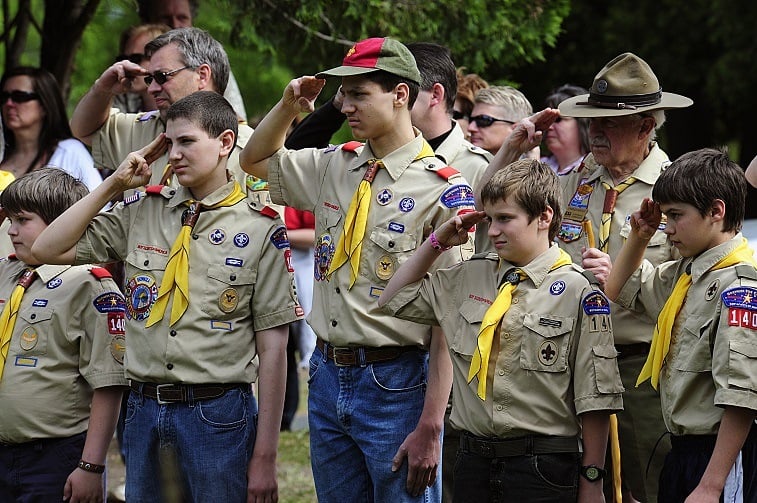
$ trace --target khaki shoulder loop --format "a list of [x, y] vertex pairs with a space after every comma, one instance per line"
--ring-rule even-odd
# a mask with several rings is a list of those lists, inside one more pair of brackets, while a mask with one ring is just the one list
[[735, 266], [735, 272], [739, 278], [746, 279], [757, 280], [757, 269], [751, 265], [745, 264], [739, 264]]

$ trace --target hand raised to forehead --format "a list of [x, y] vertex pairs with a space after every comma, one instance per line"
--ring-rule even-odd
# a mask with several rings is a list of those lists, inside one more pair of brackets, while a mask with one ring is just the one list
[[312, 112], [314, 109], [314, 103], [324, 86], [326, 81], [324, 79], [320, 79], [310, 76], [304, 76], [297, 79], [293, 79], [287, 86], [284, 92], [283, 99], [284, 104], [300, 112]]

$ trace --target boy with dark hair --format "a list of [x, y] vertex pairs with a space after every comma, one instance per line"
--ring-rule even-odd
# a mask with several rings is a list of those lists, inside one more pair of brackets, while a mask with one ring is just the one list
[[[399, 268], [379, 299], [379, 303], [400, 319], [442, 326], [454, 368], [452, 424], [462, 432], [454, 476], [454, 501], [524, 501], [533, 502], [602, 501], [602, 479], [610, 413], [622, 408], [621, 388], [609, 315], [609, 304], [591, 275], [581, 270], [553, 241], [561, 223], [558, 179], [548, 166], [535, 160], [520, 160], [495, 174], [481, 191], [484, 211], [457, 216], [436, 229], [416, 253]], [[428, 269], [449, 248], [467, 239], [467, 229], [485, 218], [489, 220], [489, 235], [496, 253], [477, 254], [470, 260], [427, 276]]]
[[[128, 501], [152, 501], [161, 494], [159, 452], [164, 446], [173, 448], [187, 500], [243, 502], [249, 497], [277, 498], [275, 463], [284, 392], [287, 324], [302, 317], [294, 292], [286, 230], [276, 212], [267, 207], [258, 210], [246, 202], [242, 188], [227, 173], [228, 154], [234, 149], [237, 124], [235, 112], [222, 96], [213, 92], [197, 92], [177, 101], [167, 112], [166, 133], [141, 150], [131, 153], [107, 182], [56, 220], [35, 249], [35, 254], [57, 262], [126, 261], [127, 326], [131, 344], [127, 350], [126, 371], [131, 390], [125, 434]], [[150, 163], [164, 153], [165, 147], [180, 187], [152, 186], [99, 215], [98, 210], [111, 196], [147, 183], [151, 175]], [[260, 413], [250, 384], [259, 377]]]
[[[757, 368], [753, 343], [757, 326], [757, 272], [752, 251], [739, 231], [743, 220], [747, 186], [743, 171], [724, 153], [710, 148], [683, 154], [661, 174], [653, 187], [652, 198], [644, 200], [639, 211], [631, 215], [631, 234], [615, 261], [606, 286], [608, 296], [622, 306], [657, 318], [650, 354], [638, 378], [637, 385], [647, 380], [660, 392], [663, 418], [672, 437], [672, 449], [666, 458], [660, 478], [658, 500], [673, 503], [687, 501], [757, 501], [757, 428], [754, 423], [757, 407]], [[654, 267], [642, 257], [648, 241], [661, 228], [683, 258]]]
[[0, 195], [0, 204], [11, 222], [8, 232], [16, 253], [0, 261], [0, 425], [0, 501], [102, 501], [104, 496], [103, 475], [108, 446], [115, 428], [122, 391], [126, 383], [123, 373], [125, 303], [116, 285], [105, 269], [91, 266], [58, 266], [42, 264], [31, 252], [32, 244], [54, 218], [87, 194], [87, 187], [67, 173], [56, 168], [40, 168], [14, 181]]
[[[319, 338], [310, 363], [309, 419], [312, 463], [317, 494], [320, 502], [377, 501], [438, 501], [440, 488], [437, 473], [443, 417], [451, 379], [448, 356], [433, 345], [430, 327], [399, 321], [371, 307], [397, 268], [433, 229], [458, 212], [472, 210], [471, 189], [458, 172], [443, 163], [411, 123], [410, 110], [418, 95], [421, 76], [409, 48], [390, 38], [370, 38], [357, 43], [344, 58], [342, 66], [320, 73], [316, 77], [342, 76], [343, 107], [354, 137], [367, 139], [366, 145], [354, 142], [322, 149], [284, 150], [285, 133], [293, 118], [306, 109], [310, 110], [325, 81], [311, 77], [296, 78], [286, 88], [282, 99], [259, 125], [240, 158], [244, 170], [269, 181], [272, 201], [316, 214], [315, 271], [315, 292], [309, 322]], [[448, 265], [463, 258], [464, 250], [446, 257]]]

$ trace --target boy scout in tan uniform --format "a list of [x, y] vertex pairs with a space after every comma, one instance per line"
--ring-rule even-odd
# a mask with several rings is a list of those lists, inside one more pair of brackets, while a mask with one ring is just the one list
[[[194, 501], [244, 501], [248, 490], [266, 497], [276, 497], [275, 458], [283, 401], [287, 324], [303, 317], [294, 290], [289, 245], [283, 223], [274, 210], [252, 208], [236, 180], [227, 181], [226, 157], [234, 144], [235, 115], [230, 105], [218, 93], [198, 92], [179, 100], [169, 109], [166, 138], [171, 142], [170, 157], [177, 167], [178, 182], [191, 183], [188, 187], [149, 186], [103, 214], [64, 214], [61, 225], [71, 225], [66, 219], [92, 218], [90, 224], [66, 232], [58, 230], [56, 237], [79, 241], [64, 254], [64, 260], [87, 261], [125, 261], [127, 324], [132, 342], [126, 353], [126, 372], [130, 382], [129, 410], [137, 410], [126, 423], [127, 468], [126, 497], [151, 498], [161, 490], [155, 475], [160, 469], [160, 461], [150, 446], [152, 441], [174, 446], [189, 498]], [[121, 188], [126, 179], [133, 187], [150, 174], [142, 171], [130, 178], [129, 171], [162, 153], [161, 136], [143, 150], [130, 155], [113, 176], [117, 179], [92, 195], [100, 199]], [[259, 376], [260, 417], [258, 421], [251, 385]], [[175, 418], [171, 427], [180, 433], [166, 435], [162, 418], [165, 413]], [[174, 256], [179, 257], [188, 255], [184, 267], [174, 267]], [[196, 436], [207, 436], [208, 441], [198, 444]], [[166, 289], [175, 276], [176, 289]], [[211, 473], [206, 470], [209, 463], [218, 468]], [[194, 412], [196, 404], [204, 412], [199, 416]]]
[[[628, 309], [658, 317], [650, 355], [637, 381], [637, 385], [651, 378], [652, 386], [660, 391], [663, 417], [667, 428], [672, 435], [672, 450], [666, 459], [660, 478], [659, 501], [682, 502], [688, 497], [709, 497], [713, 501], [755, 501], [757, 493], [757, 380], [754, 345], [757, 322], [757, 269], [752, 250], [738, 231], [743, 221], [746, 181], [740, 167], [728, 159], [727, 154], [711, 149], [704, 149], [683, 155], [672, 164], [658, 180], [653, 191], [654, 203], [647, 199], [631, 218], [632, 232], [616, 262], [607, 285], [607, 294]], [[683, 258], [654, 267], [638, 253], [654, 230], [660, 227], [661, 209], [667, 214], [666, 234], [679, 248]], [[641, 274], [633, 273], [641, 263]]]
[[0, 494], [6, 497], [44, 501], [59, 501], [65, 497], [83, 501], [103, 497], [103, 472], [108, 445], [112, 437], [123, 387], [127, 384], [123, 373], [125, 304], [116, 284], [105, 269], [89, 266], [38, 265], [28, 256], [32, 238], [23, 228], [34, 218], [51, 219], [88, 192], [85, 186], [60, 169], [44, 168], [25, 175], [7, 188], [0, 199], [13, 222], [9, 231], [18, 247], [18, 254], [0, 261], [0, 400]]
[[[445, 167], [411, 123], [409, 110], [421, 78], [412, 55], [401, 43], [384, 37], [361, 41], [348, 52], [342, 67], [324, 72], [318, 76], [343, 76], [344, 110], [356, 137], [364, 134], [368, 141], [364, 147], [354, 142], [321, 150], [311, 149], [292, 151], [281, 149], [284, 131], [305, 100], [311, 105], [324, 83], [308, 76], [290, 82], [281, 101], [259, 125], [240, 158], [244, 169], [269, 181], [273, 201], [314, 212], [316, 220], [314, 307], [308, 320], [319, 338], [311, 364], [309, 414], [312, 461], [318, 501], [359, 501], [371, 494], [376, 501], [439, 501], [441, 479], [436, 475], [444, 410], [449, 391], [449, 375], [437, 370], [438, 356], [427, 357], [431, 328], [390, 318], [371, 307], [399, 266], [434, 228], [459, 211], [470, 211], [473, 203], [471, 188], [455, 169]], [[357, 252], [345, 246], [356, 232], [365, 232]], [[472, 244], [465, 250], [458, 249], [444, 261], [450, 265], [471, 251]], [[357, 222], [364, 217], [365, 226], [346, 224], [354, 215]], [[368, 201], [369, 209], [356, 201]]]

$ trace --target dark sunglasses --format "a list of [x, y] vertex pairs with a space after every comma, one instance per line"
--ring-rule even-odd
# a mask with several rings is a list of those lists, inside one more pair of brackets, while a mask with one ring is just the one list
[[166, 72], [156, 71], [149, 75], [144, 77], [145, 82], [149, 87], [154, 79], [160, 86], [166, 83], [169, 77], [185, 69], [192, 68], [191, 66], [185, 66], [180, 68]]
[[462, 112], [457, 110], [453, 110], [452, 115], [452, 117], [454, 120], [458, 120], [462, 119], [467, 118], [467, 115], [466, 114]]
[[37, 93], [18, 90], [13, 90], [11, 91], [4, 91], [0, 92], [0, 103], [5, 104], [9, 98], [13, 103], [23, 103], [38, 99], [39, 99], [39, 95]]
[[481, 128], [485, 128], [491, 126], [495, 122], [504, 122], [509, 124], [513, 126], [516, 122], [503, 119], [499, 119], [486, 115], [478, 115], [470, 117], [470, 122], [474, 122], [477, 126]]
[[127, 60], [135, 64], [139, 65], [148, 58], [142, 53], [134, 53], [132, 54], [120, 54], [115, 58], [115, 62]]

